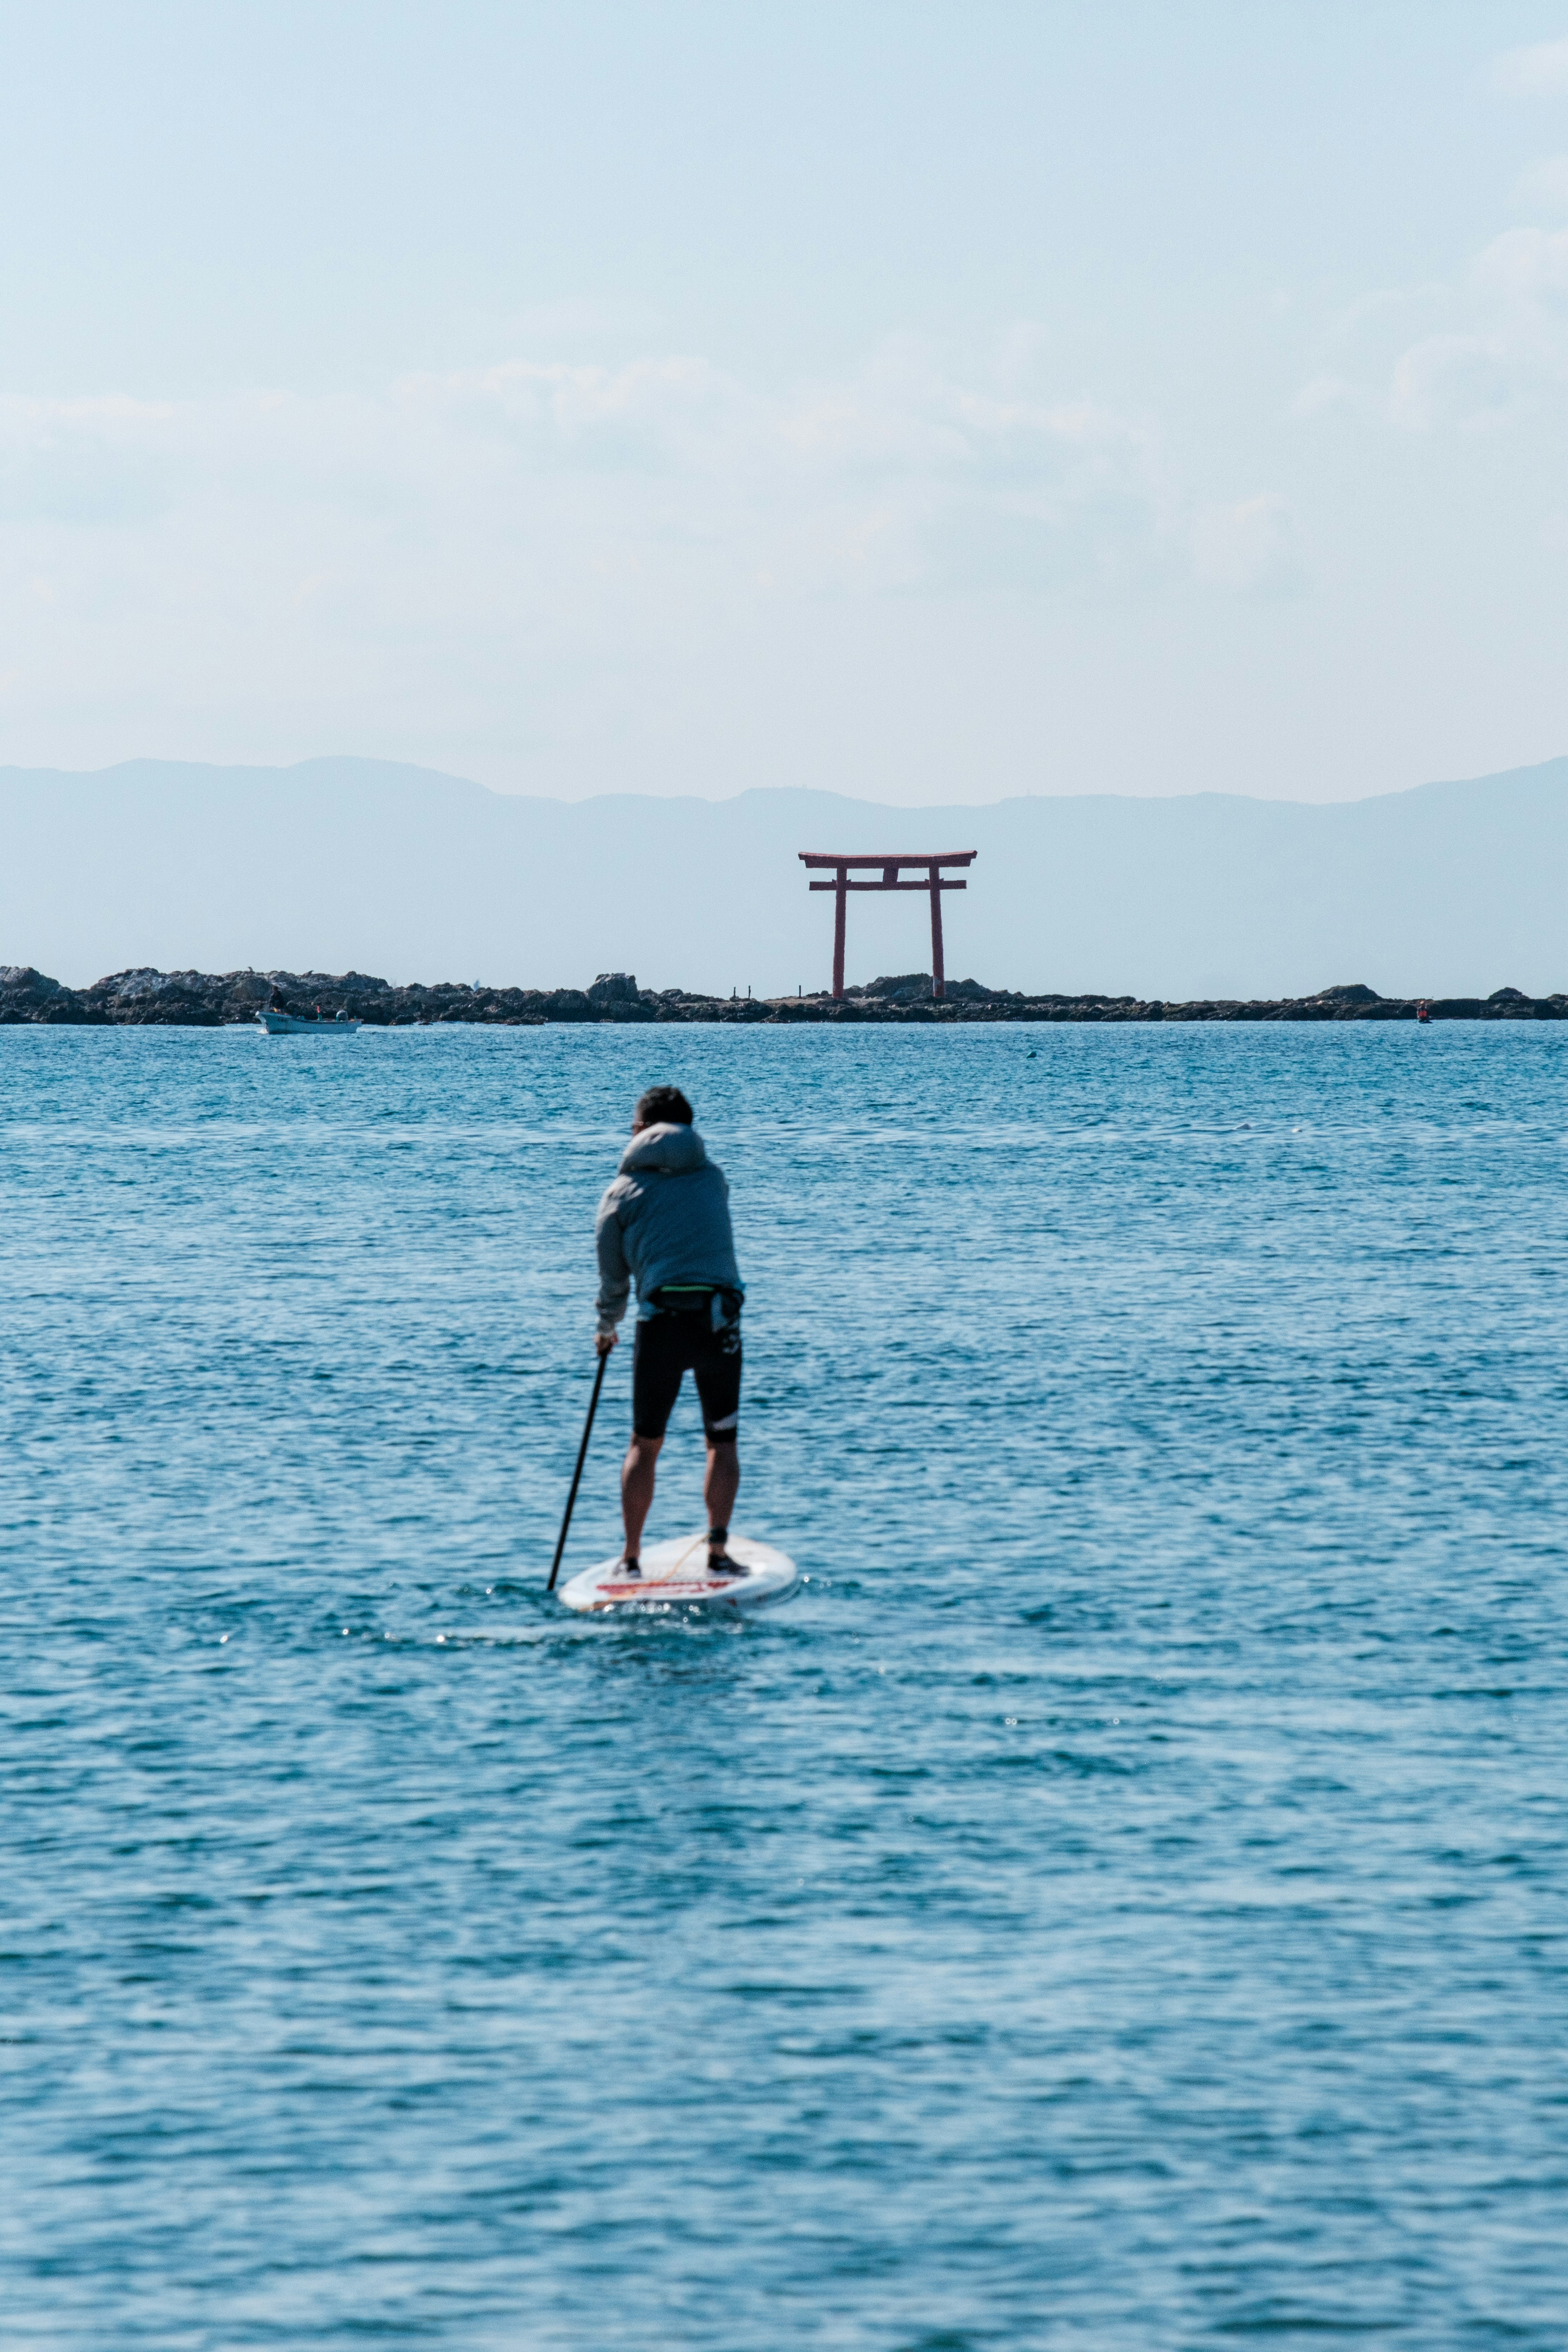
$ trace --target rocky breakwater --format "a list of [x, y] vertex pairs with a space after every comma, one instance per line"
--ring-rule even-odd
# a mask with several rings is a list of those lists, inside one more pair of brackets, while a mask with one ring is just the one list
[[988, 989], [973, 980], [947, 982], [944, 1001], [932, 1002], [929, 973], [880, 978], [864, 987], [850, 989], [840, 1003], [826, 998], [779, 1000], [754, 1007], [721, 1005], [702, 1017], [751, 1017], [759, 1019], [941, 1023], [1057, 1022], [1070, 1023], [1417, 1021], [1424, 1003], [1430, 1019], [1568, 1019], [1568, 994], [1533, 998], [1512, 987], [1500, 988], [1487, 998], [1384, 998], [1363, 982], [1331, 987], [1309, 997], [1280, 1000], [1205, 1000], [1173, 1002], [1094, 993], [1038, 995]]
[[[836, 1001], [826, 995], [761, 999], [719, 998], [682, 990], [640, 990], [633, 974], [602, 973], [588, 988], [540, 991], [450, 982], [395, 986], [366, 974], [246, 971], [218, 974], [134, 969], [110, 975], [79, 992], [27, 966], [0, 966], [0, 1024], [216, 1026], [254, 1023], [258, 1010], [270, 1003], [297, 1014], [346, 1015], [382, 1027], [469, 1023], [494, 1025], [538, 1025], [547, 1022], [797, 1024], [1107, 1023], [1416, 1020], [1417, 998], [1384, 998], [1363, 983], [1336, 986], [1300, 999], [1173, 1002], [1099, 994], [1032, 994], [990, 989], [971, 979], [949, 982], [943, 1002], [932, 1003], [928, 974], [884, 976]], [[1535, 998], [1506, 986], [1480, 998], [1436, 997], [1426, 1001], [1432, 1021], [1568, 1019], [1568, 994]]]
[[654, 1021], [660, 1000], [647, 996], [628, 975], [603, 975], [590, 989], [526, 990], [447, 982], [395, 987], [383, 978], [361, 973], [246, 970], [219, 974], [136, 968], [110, 975], [76, 991], [28, 966], [0, 966], [0, 1024], [215, 1026], [254, 1024], [260, 1009], [272, 1004], [302, 1017], [348, 1015], [377, 1027], [458, 1022], [526, 1026], [548, 1021]]

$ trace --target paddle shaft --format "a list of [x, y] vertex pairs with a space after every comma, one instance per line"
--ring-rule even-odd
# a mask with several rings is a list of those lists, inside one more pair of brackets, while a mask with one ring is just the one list
[[600, 1357], [577, 1459], [547, 1588], [548, 1592], [554, 1590], [583, 1473], [599, 1398], [609, 1359], [609, 1350]]

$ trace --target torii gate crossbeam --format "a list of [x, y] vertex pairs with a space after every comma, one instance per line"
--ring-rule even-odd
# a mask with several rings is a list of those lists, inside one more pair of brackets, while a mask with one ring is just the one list
[[[977, 851], [937, 855], [855, 856], [828, 853], [797, 853], [807, 868], [833, 868], [834, 879], [810, 882], [812, 892], [835, 892], [836, 901], [833, 998], [843, 999], [847, 896], [849, 892], [923, 890], [931, 895], [933, 997], [941, 1001], [945, 993], [941, 904], [942, 891], [965, 889], [966, 880], [942, 878], [942, 868], [971, 866]], [[850, 880], [850, 872], [880, 869], [877, 879]], [[900, 878], [902, 868], [913, 869], [921, 878], [907, 880]]]

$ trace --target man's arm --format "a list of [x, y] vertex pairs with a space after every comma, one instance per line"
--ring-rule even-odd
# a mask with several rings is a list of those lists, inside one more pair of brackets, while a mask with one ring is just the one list
[[597, 1333], [600, 1353], [616, 1343], [617, 1327], [626, 1310], [630, 1288], [630, 1277], [613, 1186], [601, 1202], [596, 1222], [595, 1238], [600, 1283], [596, 1304], [598, 1322]]

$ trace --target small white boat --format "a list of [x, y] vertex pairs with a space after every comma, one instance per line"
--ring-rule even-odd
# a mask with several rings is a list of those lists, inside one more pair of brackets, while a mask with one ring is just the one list
[[360, 1020], [341, 1015], [331, 1018], [305, 1018], [269, 1009], [258, 1012], [257, 1021], [268, 1034], [347, 1034], [356, 1033], [363, 1024]]

